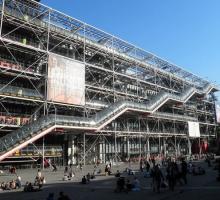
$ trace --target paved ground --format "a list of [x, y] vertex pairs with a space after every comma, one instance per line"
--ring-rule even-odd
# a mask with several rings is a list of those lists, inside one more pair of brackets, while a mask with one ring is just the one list
[[[138, 172], [136, 175], [139, 179], [141, 183], [142, 189], [140, 192], [120, 193], [114, 193], [114, 189], [116, 184], [117, 179], [113, 176], [97, 176], [95, 180], [92, 180], [90, 184], [82, 185], [78, 182], [81, 180], [82, 175], [86, 174], [93, 171], [93, 166], [86, 166], [81, 173], [80, 169], [75, 169], [76, 175], [73, 181], [68, 181], [66, 182], [62, 181], [63, 173], [63, 168], [61, 168], [56, 172], [51, 172], [51, 170], [46, 170], [42, 173], [46, 178], [47, 182], [42, 191], [38, 192], [30, 193], [25, 193], [20, 190], [16, 191], [0, 192], [0, 200], [11, 200], [15, 199], [24, 200], [43, 200], [47, 197], [50, 192], [54, 192], [56, 200], [59, 192], [62, 191], [70, 196], [71, 200], [89, 200], [102, 199], [107, 200], [109, 199], [113, 200], [128, 199], [126, 200], [135, 199], [143, 199], [143, 198], [151, 200], [173, 200], [171, 199], [186, 200], [215, 200], [220, 199], [220, 183], [216, 181], [217, 171], [214, 171], [213, 168], [208, 168], [206, 163], [196, 163], [203, 166], [204, 166], [206, 170], [206, 174], [202, 176], [194, 176], [188, 175], [188, 186], [177, 186], [174, 192], [168, 191], [168, 189], [163, 189], [160, 194], [154, 193], [151, 188], [151, 178], [143, 178], [143, 174]], [[29, 169], [25, 170], [20, 170], [16, 172], [21, 175], [23, 182], [28, 181], [32, 181], [36, 175], [36, 169]], [[0, 182], [14, 179], [14, 176], [9, 175], [0, 176]], [[118, 166], [113, 166], [113, 171], [125, 169], [126, 165], [122, 164]], [[135, 164], [131, 167], [136, 170], [139, 167]], [[130, 179], [133, 180], [134, 176], [129, 176]], [[103, 166], [101, 170], [104, 170]]]

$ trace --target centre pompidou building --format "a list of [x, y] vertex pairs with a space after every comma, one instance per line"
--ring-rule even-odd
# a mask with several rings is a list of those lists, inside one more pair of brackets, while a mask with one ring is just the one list
[[42, 156], [60, 163], [82, 163], [105, 162], [109, 160], [124, 160], [128, 158], [146, 157], [151, 154], [170, 155], [176, 155], [206, 152], [209, 145], [216, 136], [217, 122], [215, 104], [216, 98], [214, 93], [219, 90], [215, 85], [157, 56], [96, 28], [35, 1], [29, 0], [0, 0], [0, 123], [0, 163], [14, 162], [24, 160], [26, 162], [35, 161]]

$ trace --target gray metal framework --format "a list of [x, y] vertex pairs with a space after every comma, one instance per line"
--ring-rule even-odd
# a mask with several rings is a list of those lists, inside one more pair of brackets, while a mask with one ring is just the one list
[[[78, 141], [84, 134], [84, 149], [78, 148], [78, 162], [82, 161], [98, 159], [105, 161], [112, 153], [106, 152], [106, 146], [98, 146], [98, 151], [96, 143], [102, 144], [110, 142], [115, 148], [113, 157], [118, 159], [125, 155], [125, 150], [116, 149], [116, 142], [122, 138], [126, 137], [126, 141], [136, 137], [136, 144], [140, 143], [137, 155], [143, 155], [151, 150], [143, 147], [144, 143], [149, 143], [149, 138], [161, 143], [160, 138], [165, 141], [170, 137], [173, 141], [177, 153], [177, 140], [181, 143], [184, 139], [188, 142], [188, 121], [195, 121], [200, 123], [201, 137], [207, 139], [216, 135], [215, 103], [214, 92], [218, 90], [217, 86], [155, 55], [94, 27], [53, 9], [35, 1], [7, 0], [0, 0], [1, 15], [0, 32], [0, 74], [1, 78], [0, 87], [0, 121], [1, 133], [10, 133], [3, 137], [8, 139], [11, 132], [20, 127], [15, 133], [22, 132], [22, 126], [28, 123], [31, 128], [33, 121], [44, 119], [41, 117], [55, 115], [55, 126], [59, 117], [67, 121], [71, 119], [71, 127], [76, 126], [76, 120], [79, 125], [73, 130], [69, 127], [64, 128], [64, 133], [77, 135]], [[87, 67], [85, 76], [86, 82], [85, 88], [86, 102], [85, 106], [63, 104], [47, 100], [47, 83], [48, 57], [51, 53], [60, 55], [83, 63]], [[82, 124], [91, 123], [89, 126], [93, 127], [96, 122], [90, 120], [94, 117], [101, 116], [104, 121], [100, 127], [92, 130], [87, 127], [82, 128]], [[114, 109], [122, 106], [124, 111], [117, 113]], [[86, 145], [86, 137], [93, 139]], [[6, 123], [10, 118], [16, 123]], [[108, 119], [107, 115], [112, 116], [112, 112], [114, 116]], [[16, 109], [19, 104], [21, 109]]]

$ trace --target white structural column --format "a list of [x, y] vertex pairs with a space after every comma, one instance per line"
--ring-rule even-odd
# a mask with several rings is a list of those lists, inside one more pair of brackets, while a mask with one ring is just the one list
[[161, 154], [161, 138], [159, 134], [158, 141], [158, 153]]
[[192, 154], [191, 149], [191, 142], [189, 136], [188, 139], [188, 154], [191, 155]]
[[42, 168], [44, 171], [44, 167], [45, 153], [45, 139], [43, 136], [42, 150]]
[[178, 141], [177, 146], [177, 156], [181, 155], [180, 154], [180, 143]]
[[201, 146], [201, 138], [199, 136], [199, 158], [201, 158], [202, 149]]
[[164, 156], [166, 157], [166, 152], [167, 154], [166, 150], [167, 152], [166, 147], [166, 138], [164, 136], [163, 141]]
[[0, 32], [0, 36], [2, 36], [2, 29], [4, 14], [5, 4], [5, 0], [3, 0], [2, 4], [1, 13], [2, 11], [1, 16]]
[[127, 137], [127, 157], [130, 158], [130, 144], [129, 137]]
[[147, 137], [146, 146], [147, 144], [147, 160], [149, 160], [150, 156], [150, 146], [149, 137]]
[[83, 137], [83, 163], [85, 167], [86, 162], [85, 158], [86, 160], [86, 135], [84, 132]]
[[74, 155], [75, 155], [76, 148], [75, 145], [74, 141], [74, 137], [73, 135], [69, 135], [68, 138], [68, 164], [76, 164], [76, 159]]
[[177, 140], [175, 135], [174, 139], [175, 151], [176, 158], [178, 155], [177, 143], [176, 139]]
[[105, 143], [103, 142], [99, 144], [99, 158], [100, 156], [101, 163], [105, 163], [106, 162], [105, 159], [105, 153], [106, 155], [105, 148]]
[[117, 136], [115, 131], [115, 134], [114, 137], [115, 135], [114, 140], [115, 138], [114, 143], [114, 149], [115, 153], [114, 151], [115, 155], [114, 154], [115, 157], [115, 162], [116, 164], [118, 159], [117, 158], [118, 154], [117, 149]]

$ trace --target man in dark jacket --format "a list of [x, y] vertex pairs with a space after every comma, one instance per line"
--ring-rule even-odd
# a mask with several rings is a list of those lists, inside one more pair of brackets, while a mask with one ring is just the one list
[[181, 176], [184, 181], [185, 184], [187, 184], [187, 176], [186, 178], [187, 172], [187, 164], [185, 160], [183, 159], [182, 158], [181, 169]]

